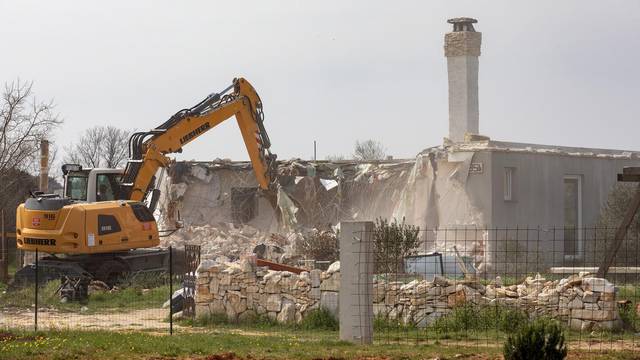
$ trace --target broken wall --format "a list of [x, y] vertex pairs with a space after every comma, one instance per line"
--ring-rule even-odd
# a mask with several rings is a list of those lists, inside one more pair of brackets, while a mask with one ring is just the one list
[[[222, 255], [236, 260], [240, 255], [252, 252], [255, 246], [264, 244], [281, 252], [279, 257], [272, 257], [273, 261], [294, 260], [296, 239], [313, 229], [328, 230], [345, 220], [374, 220], [379, 217], [390, 219], [395, 218], [422, 229], [443, 226], [483, 226], [484, 216], [472, 193], [485, 194], [479, 187], [484, 186], [477, 178], [469, 178], [469, 168], [475, 155], [471, 152], [452, 156], [439, 148], [432, 148], [418, 155], [416, 159], [372, 162], [338, 161], [334, 162], [293, 160], [278, 162], [278, 210], [282, 215], [280, 223], [276, 211], [256, 188], [257, 184], [249, 162], [178, 162], [159, 180], [162, 193], [157, 212], [162, 228], [172, 228], [179, 214], [185, 225], [184, 229], [163, 240], [164, 244], [178, 246], [185, 243], [203, 245], [204, 258], [215, 259]], [[439, 232], [429, 233], [423, 230], [423, 238], [427, 243], [422, 249], [450, 247], [452, 242], [438, 241]], [[464, 242], [460, 246], [461, 252], [471, 252]]]

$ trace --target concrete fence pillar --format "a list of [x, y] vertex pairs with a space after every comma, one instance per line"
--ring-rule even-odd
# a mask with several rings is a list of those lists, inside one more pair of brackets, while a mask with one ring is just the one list
[[358, 344], [371, 344], [373, 340], [373, 283], [374, 261], [373, 232], [374, 226], [373, 222], [353, 221], [347, 221], [340, 224], [339, 244], [340, 248], [340, 267], [341, 277], [339, 293], [339, 307], [340, 339], [346, 341]]

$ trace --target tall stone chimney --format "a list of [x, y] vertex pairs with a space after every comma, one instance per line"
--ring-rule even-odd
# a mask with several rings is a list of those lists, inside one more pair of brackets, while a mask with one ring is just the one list
[[479, 130], [478, 72], [481, 41], [481, 33], [475, 31], [473, 24], [478, 23], [476, 19], [462, 17], [447, 20], [448, 23], [453, 24], [453, 31], [445, 34], [445, 42], [444, 49], [447, 60], [449, 95], [449, 139], [454, 142], [463, 142], [466, 134], [478, 134]]
[[39, 187], [39, 191], [46, 193], [48, 192], [48, 187], [49, 165], [49, 141], [42, 139], [40, 145], [40, 154], [41, 152], [40, 161], [40, 166]]

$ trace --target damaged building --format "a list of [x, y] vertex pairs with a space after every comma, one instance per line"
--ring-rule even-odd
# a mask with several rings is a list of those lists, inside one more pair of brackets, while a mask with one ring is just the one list
[[[478, 70], [482, 35], [474, 29], [475, 19], [459, 18], [449, 20], [454, 30], [446, 34], [444, 48], [448, 69], [449, 103], [449, 133], [442, 145], [426, 148], [413, 159], [362, 162], [354, 161], [308, 161], [297, 159], [278, 162], [278, 210], [260, 194], [249, 162], [215, 160], [210, 162], [178, 162], [161, 179], [162, 197], [158, 211], [161, 223], [170, 224], [180, 215], [186, 229], [168, 238], [169, 243], [193, 242], [203, 244], [205, 257], [227, 256], [236, 257], [263, 243], [278, 243], [286, 254], [304, 228], [330, 229], [345, 220], [373, 220], [379, 217], [402, 219], [427, 231], [421, 233], [428, 249], [443, 249], [454, 243], [468, 255], [473, 256], [480, 270], [505, 271], [519, 254], [530, 254], [536, 248], [536, 266], [541, 267], [584, 261], [589, 248], [588, 237], [583, 231], [560, 231], [552, 236], [545, 229], [579, 229], [594, 226], [619, 173], [626, 166], [640, 166], [640, 152], [581, 148], [496, 141], [479, 134]], [[530, 229], [535, 229], [537, 238], [530, 238]], [[456, 229], [461, 231], [443, 232], [435, 229]], [[495, 229], [508, 229], [523, 229], [500, 232]]]

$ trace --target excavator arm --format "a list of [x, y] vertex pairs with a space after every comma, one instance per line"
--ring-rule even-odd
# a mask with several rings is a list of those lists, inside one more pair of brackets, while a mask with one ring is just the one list
[[122, 178], [123, 199], [142, 201], [154, 185], [154, 178], [158, 168], [169, 166], [170, 160], [166, 155], [181, 152], [184, 145], [189, 143], [224, 121], [235, 115], [259, 185], [264, 190], [272, 189], [275, 179], [275, 155], [270, 152], [270, 141], [263, 125], [262, 103], [257, 93], [248, 81], [242, 78], [236, 78], [231, 86], [219, 93], [213, 94], [191, 108], [181, 110], [156, 129], [146, 132], [134, 133], [129, 141], [129, 159]]

